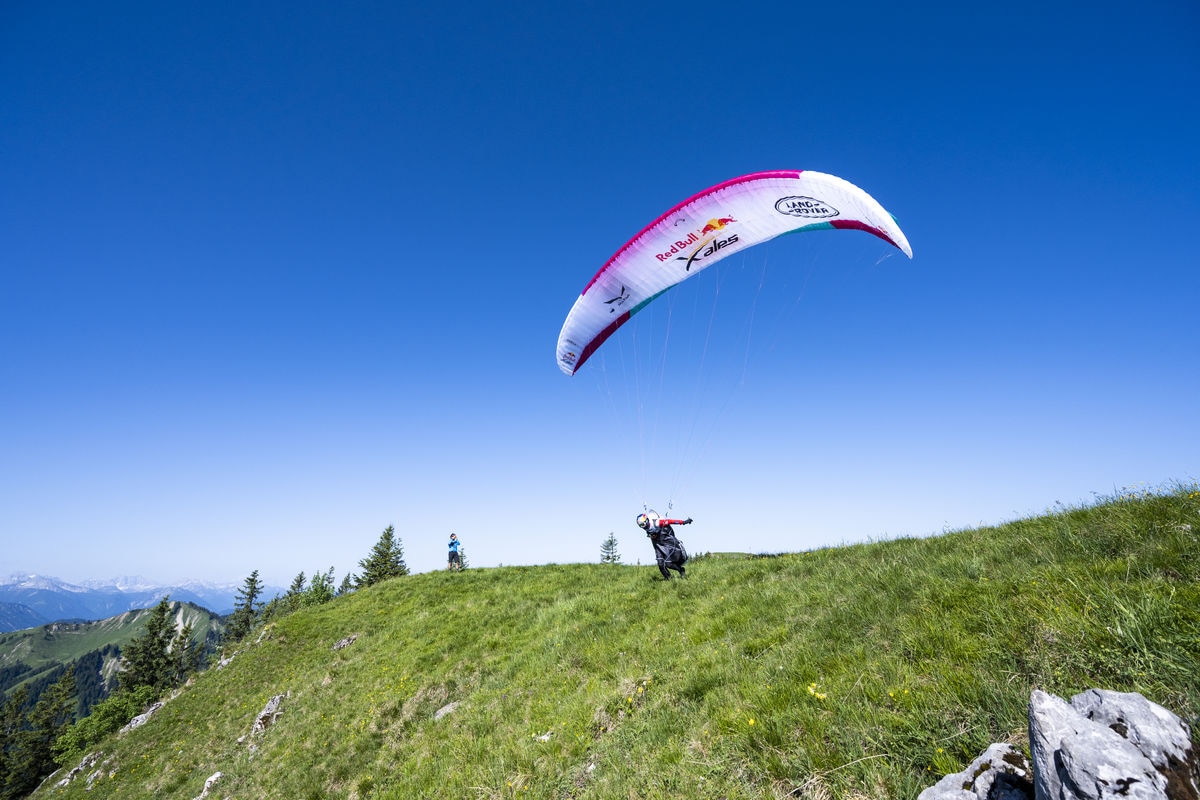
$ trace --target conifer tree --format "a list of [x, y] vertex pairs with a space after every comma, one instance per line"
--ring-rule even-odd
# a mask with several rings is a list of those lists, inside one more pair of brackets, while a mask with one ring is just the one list
[[43, 693], [28, 716], [24, 727], [16, 735], [15, 747], [8, 754], [3, 786], [0, 797], [7, 798], [23, 797], [33, 791], [45, 776], [56, 768], [52, 745], [72, 722], [76, 706], [74, 668], [67, 669], [62, 678]]
[[409, 571], [403, 559], [402, 543], [395, 536], [394, 526], [389, 525], [383, 532], [367, 558], [360, 561], [359, 565], [364, 573], [356, 578], [357, 587], [370, 586], [387, 579], [407, 575]]
[[618, 542], [614, 533], [610, 532], [609, 537], [602, 543], [601, 556], [601, 563], [610, 563], [615, 564], [620, 563], [621, 556], [617, 550]]
[[18, 794], [10, 794], [7, 788], [11, 777], [15, 781], [19, 779], [13, 774], [20, 757], [19, 748], [20, 741], [19, 737], [26, 727], [27, 707], [29, 700], [29, 689], [27, 684], [22, 684], [11, 692], [0, 713], [0, 798], [18, 797]]
[[193, 640], [194, 627], [192, 622], [187, 622], [176, 634], [171, 644], [170, 650], [172, 669], [172, 674], [170, 678], [170, 685], [181, 685], [186, 679], [187, 675], [200, 670], [204, 654], [203, 648], [197, 645]]
[[264, 588], [259, 579], [259, 572], [256, 568], [245, 580], [244, 585], [237, 590], [235, 601], [235, 609], [226, 630], [226, 635], [228, 639], [236, 641], [242, 638], [252, 630], [262, 606], [259, 600]]
[[264, 608], [262, 615], [263, 619], [272, 619], [292, 613], [300, 608], [304, 597], [307, 579], [305, 571], [301, 571], [293, 579], [287, 590], [282, 596], [276, 595]]
[[303, 601], [303, 605], [319, 605], [328, 602], [334, 598], [335, 594], [333, 585], [334, 581], [334, 569], [332, 565], [326, 573], [315, 572], [311, 579]]
[[181, 683], [187, 672], [195, 668], [196, 662], [192, 655], [190, 638], [192, 631], [191, 624], [186, 625], [177, 634], [170, 618], [171, 604], [166, 596], [152, 610], [148, 617], [145, 632], [127, 645], [123, 653], [122, 668], [119, 678], [120, 690], [132, 690], [144, 685], [160, 692]]

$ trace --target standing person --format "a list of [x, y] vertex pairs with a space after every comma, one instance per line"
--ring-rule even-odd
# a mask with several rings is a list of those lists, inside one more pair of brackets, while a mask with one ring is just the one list
[[651, 540], [659, 570], [665, 581], [670, 579], [670, 569], [676, 570], [681, 578], [685, 576], [684, 565], [688, 558], [686, 551], [681, 542], [677, 539], [671, 526], [675, 524], [688, 525], [693, 521], [690, 517], [684, 520], [662, 518], [652, 510], [638, 515], [636, 521], [638, 526], [643, 529]]
[[462, 570], [462, 563], [460, 553], [461, 542], [454, 533], [450, 533], [447, 570]]

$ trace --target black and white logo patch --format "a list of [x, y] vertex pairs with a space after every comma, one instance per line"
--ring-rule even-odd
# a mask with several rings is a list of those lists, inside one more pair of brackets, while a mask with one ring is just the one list
[[621, 289], [619, 294], [611, 299], [604, 301], [606, 305], [610, 305], [610, 313], [615, 313], [618, 307], [623, 306], [625, 302], [629, 299], [629, 292], [626, 286], [622, 284]]
[[805, 218], [818, 219], [830, 218], [838, 216], [840, 212], [828, 204], [818, 199], [805, 196], [790, 196], [779, 199], [775, 205], [777, 211], [786, 215]]

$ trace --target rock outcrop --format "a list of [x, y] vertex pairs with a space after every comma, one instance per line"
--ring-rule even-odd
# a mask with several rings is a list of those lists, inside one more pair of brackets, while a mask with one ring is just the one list
[[139, 727], [144, 724], [159, 710], [165, 705], [162, 701], [154, 703], [150, 706], [141, 714], [136, 716], [126, 725], [120, 729], [119, 733], [123, 734]]
[[437, 721], [454, 712], [460, 706], [460, 701], [454, 701], [443, 706], [436, 711], [433, 718]]
[[332, 646], [333, 651], [338, 651], [344, 649], [354, 643], [358, 639], [358, 634], [353, 634], [340, 640]]
[[252, 734], [256, 734], [264, 732], [283, 714], [281, 707], [286, 695], [276, 695], [269, 700], [264, 709], [258, 716], [255, 721], [252, 728]]
[[201, 794], [193, 800], [206, 800], [212, 790], [215, 786], [224, 776], [222, 772], [218, 771], [208, 778], [205, 783]]
[[1178, 716], [1140, 695], [1093, 689], [1073, 697], [1070, 703], [1038, 689], [1032, 692], [1028, 713], [1030, 748], [1029, 760], [1007, 744], [993, 744], [963, 772], [951, 774], [920, 794], [919, 800], [1129, 800], [1200, 800], [1200, 759], [1192, 745], [1190, 728]]
[[962, 772], [948, 775], [920, 795], [918, 800], [1025, 800], [1033, 795], [1032, 767], [1026, 756], [1008, 744], [992, 744]]
[[91, 791], [94, 783], [104, 775], [105, 768], [110, 768], [107, 776], [112, 777], [115, 773], [115, 767], [112, 767], [112, 757], [108, 757], [101, 763], [102, 753], [97, 752], [85, 755], [78, 766], [70, 770], [66, 777], [58, 781], [53, 786], [58, 789], [62, 789], [66, 787], [88, 770], [92, 770], [86, 779], [87, 791]]

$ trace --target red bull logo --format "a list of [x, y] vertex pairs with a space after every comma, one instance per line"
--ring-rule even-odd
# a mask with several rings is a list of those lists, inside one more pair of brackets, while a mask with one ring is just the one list
[[[711, 218], [699, 231], [690, 233], [685, 237], [674, 242], [667, 251], [656, 255], [658, 262], [666, 262], [690, 246], [699, 242], [710, 234], [717, 233], [731, 224], [736, 222], [736, 218], [728, 217]], [[705, 241], [700, 244], [701, 248], [709, 242]], [[738, 236], [734, 235], [731, 241], [736, 241]]]
[[708, 222], [700, 231], [700, 235], [703, 236], [709, 233], [713, 233], [721, 230], [730, 224], [736, 221], [734, 218], [724, 217], [710, 219]]
[[655, 255], [659, 262], [663, 262], [668, 260], [677, 253], [689, 245], [699, 241], [699, 236], [695, 233], [691, 233], [687, 238], [676, 241], [666, 252]]

